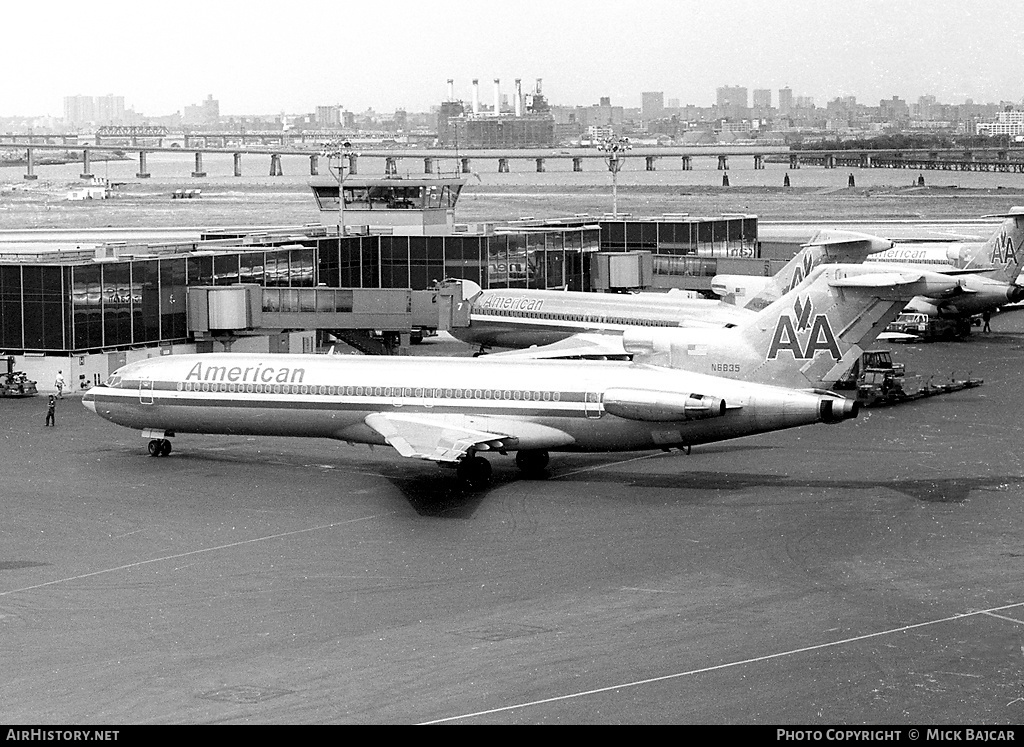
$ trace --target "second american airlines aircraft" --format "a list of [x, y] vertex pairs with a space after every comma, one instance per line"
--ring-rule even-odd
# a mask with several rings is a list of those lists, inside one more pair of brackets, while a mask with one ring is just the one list
[[[203, 433], [321, 437], [359, 443], [391, 445], [400, 455], [456, 466], [460, 478], [475, 488], [489, 481], [490, 466], [480, 453], [515, 451], [517, 464], [528, 475], [544, 471], [550, 450], [604, 452], [681, 448], [815, 423], [837, 423], [857, 415], [857, 404], [829, 392], [800, 390], [623, 361], [580, 362], [465, 358], [376, 357], [263, 354], [205, 354], [157, 357], [118, 368], [107, 383], [84, 394], [84, 406], [114, 423], [141, 430], [154, 456], [170, 454], [170, 438], [178, 433]], [[757, 316], [758, 322], [783, 331], [764, 340], [758, 353], [776, 370], [800, 370], [824, 356], [834, 365], [842, 354], [836, 339], [861, 343], [878, 333], [871, 320], [831, 321], [837, 309], [848, 309], [847, 301], [888, 308], [948, 280], [940, 276], [890, 274], [849, 278], [840, 273], [815, 275], [812, 283], [833, 289], [837, 302], [815, 314], [806, 282]]]
[[[906, 310], [937, 317], [965, 319], [986, 312], [994, 312], [1004, 305], [1024, 300], [1024, 288], [1016, 283], [1024, 262], [1024, 207], [1014, 207], [1005, 213], [983, 217], [1004, 219], [996, 230], [985, 242], [900, 245], [866, 256], [865, 264], [886, 271], [917, 267], [959, 277], [959, 292], [938, 297], [919, 296], [908, 303]], [[712, 289], [728, 300], [730, 291], [738, 305], [757, 309], [757, 301], [752, 305], [741, 296], [742, 292], [754, 298], [765, 282], [764, 277], [723, 275], [713, 279]]]
[[[604, 356], [625, 356], [621, 341], [623, 331], [634, 327], [655, 328], [701, 327], [716, 328], [740, 322], [748, 316], [746, 309], [714, 299], [694, 299], [678, 293], [655, 293], [624, 294], [522, 289], [483, 289], [469, 281], [454, 281], [460, 285], [463, 299], [457, 302], [451, 320], [443, 319], [439, 326], [460, 340], [480, 347], [523, 348], [542, 345], [545, 357]], [[755, 312], [763, 309], [801, 282], [815, 266], [828, 263], [858, 263], [871, 253], [891, 247], [891, 242], [864, 234], [842, 231], [822, 231], [817, 235], [773, 277], [766, 278], [747, 308]]]

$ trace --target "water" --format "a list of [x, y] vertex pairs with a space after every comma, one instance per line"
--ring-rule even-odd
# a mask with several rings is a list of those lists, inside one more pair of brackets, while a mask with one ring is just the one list
[[[644, 157], [628, 157], [618, 177], [618, 211], [635, 215], [674, 213], [707, 214], [730, 212], [752, 213], [767, 219], [805, 219], [823, 221], [858, 218], [909, 218], [974, 217], [1023, 203], [1024, 174], [868, 169], [789, 168], [787, 163], [767, 163], [762, 170], [754, 170], [752, 156], [731, 156], [727, 173], [717, 169], [717, 157], [695, 157], [691, 171], [682, 171], [680, 157], [659, 158], [655, 171], [646, 171]], [[91, 172], [98, 177], [125, 183], [116, 199], [75, 204], [64, 199], [68, 189], [81, 184], [82, 163], [36, 167], [37, 182], [24, 181], [25, 166], [0, 167], [0, 229], [141, 226], [293, 225], [322, 222], [308, 189], [309, 157], [281, 156], [283, 176], [269, 176], [270, 155], [243, 154], [242, 177], [235, 177], [232, 154], [203, 154], [204, 178], [193, 178], [193, 153], [150, 153], [146, 158], [150, 179], [137, 179], [138, 159], [91, 163]], [[581, 172], [573, 172], [571, 159], [547, 159], [545, 172], [537, 173], [534, 159], [509, 160], [510, 173], [498, 173], [496, 158], [476, 158], [468, 151], [472, 169], [455, 218], [461, 222], [558, 217], [580, 213], [599, 215], [612, 211], [611, 176], [602, 160], [587, 159]], [[384, 158], [359, 157], [358, 174], [375, 177], [384, 173]], [[399, 172], [416, 177], [424, 172], [421, 158], [400, 159]], [[202, 189], [201, 199], [170, 200], [174, 189]], [[451, 173], [457, 165], [454, 159], [435, 160], [435, 170]], [[918, 176], [924, 175], [928, 189], [915, 188]], [[854, 174], [856, 190], [847, 190], [849, 174]], [[781, 188], [787, 172], [792, 183], [789, 191]], [[328, 174], [326, 159], [320, 158], [320, 174]], [[724, 173], [729, 175], [730, 188], [721, 187]]]

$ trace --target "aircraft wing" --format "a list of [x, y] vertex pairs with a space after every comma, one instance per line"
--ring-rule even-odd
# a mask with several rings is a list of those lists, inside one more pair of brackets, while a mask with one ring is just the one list
[[574, 439], [562, 431], [536, 423], [481, 416], [453, 415], [434, 415], [427, 413], [374, 413], [364, 419], [365, 424], [378, 433], [403, 456], [442, 462], [457, 462], [471, 449], [482, 451], [527, 448], [554, 448], [572, 443]]
[[488, 354], [488, 358], [537, 359], [592, 357], [623, 357], [628, 355], [622, 344], [622, 335], [614, 334], [580, 333], [548, 345], [536, 346], [525, 349]]

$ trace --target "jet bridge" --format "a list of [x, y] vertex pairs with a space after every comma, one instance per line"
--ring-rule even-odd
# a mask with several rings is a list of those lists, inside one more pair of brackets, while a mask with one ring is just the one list
[[[238, 284], [227, 286], [192, 286], [188, 288], [188, 330], [197, 340], [266, 335], [288, 330], [317, 330], [350, 333], [366, 333], [365, 337], [379, 337], [404, 347], [410, 340], [434, 332], [438, 324], [437, 295], [434, 291], [415, 291], [408, 289], [362, 289], [323, 287], [309, 288], [288, 288], [266, 287], [254, 284]], [[376, 353], [396, 347], [389, 344], [382, 349], [372, 348]]]

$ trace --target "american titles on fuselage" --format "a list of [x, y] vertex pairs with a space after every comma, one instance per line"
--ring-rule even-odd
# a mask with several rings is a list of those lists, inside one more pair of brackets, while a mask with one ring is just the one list
[[243, 367], [239, 366], [212, 366], [197, 362], [185, 377], [185, 382], [197, 381], [212, 382], [239, 382], [246, 383], [250, 382], [275, 383], [302, 383], [306, 373], [305, 368], [277, 367], [260, 365]]
[[510, 297], [510, 296], [487, 295], [481, 300], [480, 307], [486, 309], [516, 310], [531, 311], [538, 311], [542, 309], [545, 300], [539, 299]]

